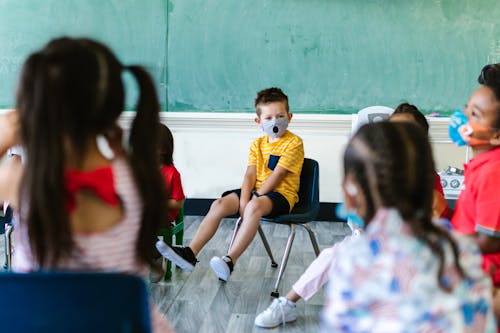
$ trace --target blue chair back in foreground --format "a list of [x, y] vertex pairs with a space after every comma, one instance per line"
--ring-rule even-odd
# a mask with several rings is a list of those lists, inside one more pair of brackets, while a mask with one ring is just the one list
[[[289, 235], [273, 291], [271, 292], [271, 296], [275, 297], [279, 297], [279, 287], [289, 256], [295, 235], [295, 226], [299, 225], [305, 229], [308, 233], [316, 256], [319, 255], [319, 248], [314, 234], [308, 222], [314, 221], [319, 211], [320, 206], [319, 193], [319, 166], [317, 161], [305, 157], [304, 159], [300, 180], [299, 197], [299, 202], [295, 205], [290, 214], [282, 215], [272, 218], [262, 218], [261, 221], [280, 224], [288, 225], [290, 229]], [[279, 267], [272, 254], [269, 244], [261, 226], [259, 226], [258, 231], [271, 262], [271, 267]], [[242, 219], [238, 219], [235, 225], [229, 247], [230, 249], [238, 231]]]
[[0, 273], [0, 284], [2, 288], [2, 295], [0, 299], [0, 325], [2, 332], [17, 333], [33, 332], [42, 333], [46, 332], [55, 333], [71, 332], [76, 333], [85, 332], [102, 333], [144, 333], [151, 332], [151, 323], [149, 307], [149, 296], [144, 281], [138, 277], [129, 275], [114, 273], [79, 273], [41, 272], [39, 273]]

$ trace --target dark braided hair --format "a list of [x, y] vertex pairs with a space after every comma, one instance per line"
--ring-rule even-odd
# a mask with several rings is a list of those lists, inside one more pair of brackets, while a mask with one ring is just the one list
[[[478, 83], [479, 83], [491, 89], [495, 96], [497, 101], [500, 102], [500, 63], [495, 64], [491, 64], [484, 66], [478, 78]], [[496, 122], [494, 128], [500, 128], [500, 106], [497, 110], [497, 115]]]
[[384, 207], [397, 209], [405, 223], [409, 226], [415, 237], [427, 245], [439, 260], [438, 283], [443, 290], [451, 291], [451, 287], [445, 284], [443, 277], [444, 273], [445, 255], [442, 242], [448, 243], [452, 249], [456, 268], [461, 276], [466, 276], [458, 260], [459, 251], [456, 243], [446, 231], [432, 223], [432, 205], [434, 181], [434, 164], [431, 147], [426, 133], [415, 124], [403, 122], [399, 123], [381, 122], [363, 125], [349, 142], [344, 155], [344, 173], [355, 178], [363, 191], [367, 202], [367, 207], [364, 220], [368, 222], [373, 218], [378, 208]]
[[70, 257], [75, 246], [65, 205], [64, 179], [66, 158], [65, 152], [70, 147], [83, 162], [87, 142], [100, 134], [105, 134], [115, 128], [118, 118], [124, 109], [124, 89], [122, 81], [123, 70], [128, 69], [137, 80], [140, 92], [139, 99], [129, 138], [130, 150], [127, 156], [143, 203], [142, 222], [136, 247], [137, 258], [141, 261], [154, 265], [156, 233], [160, 222], [166, 220], [166, 189], [158, 165], [158, 144], [156, 127], [159, 121], [159, 106], [154, 86], [150, 77], [141, 67], [133, 66], [125, 68], [105, 45], [89, 39], [59, 38], [51, 41], [42, 49], [28, 57], [21, 72], [16, 105], [20, 118], [21, 140], [26, 151], [26, 159], [20, 194], [20, 223], [26, 223], [31, 249], [35, 259], [41, 268], [49, 268], [57, 265], [60, 260]]

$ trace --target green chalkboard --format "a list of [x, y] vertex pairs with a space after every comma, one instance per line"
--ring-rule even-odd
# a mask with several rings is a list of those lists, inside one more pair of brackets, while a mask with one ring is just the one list
[[500, 4], [497, 0], [223, 0], [169, 0], [168, 5], [168, 109], [174, 111], [215, 111], [234, 112], [251, 111], [255, 92], [267, 86], [280, 86], [288, 93], [293, 111], [320, 113], [350, 113], [370, 105], [396, 106], [400, 101], [410, 101], [426, 111], [448, 112], [463, 105], [476, 84], [475, 80], [482, 66], [489, 62], [500, 62]]
[[[476, 86], [475, 79], [481, 67], [488, 62], [500, 62], [500, 6], [496, 0], [197, 0], [0, 0], [0, 108], [13, 106], [16, 82], [21, 65], [27, 55], [55, 37], [63, 35], [92, 37], [107, 43], [124, 63], [139, 63], [147, 68], [155, 80], [163, 109], [169, 111], [194, 111], [251, 112], [255, 92], [267, 86], [281, 86], [289, 96], [293, 112], [316, 113], [352, 113], [366, 106], [379, 104], [393, 106], [404, 100], [410, 101], [426, 111], [448, 112], [463, 105], [471, 90]], [[127, 77], [127, 107], [133, 107], [137, 93], [134, 83]]]
[[[0, 0], [0, 108], [10, 107], [14, 105], [15, 89], [21, 66], [28, 55], [41, 47], [52, 38], [64, 35], [79, 37], [83, 36], [97, 39], [109, 45], [123, 63], [129, 64], [136, 63], [145, 66], [152, 75], [156, 83], [162, 105], [166, 106], [166, 80], [167, 2], [162, 0]], [[137, 88], [130, 78], [126, 78], [127, 84], [127, 106], [134, 106], [137, 94]]]

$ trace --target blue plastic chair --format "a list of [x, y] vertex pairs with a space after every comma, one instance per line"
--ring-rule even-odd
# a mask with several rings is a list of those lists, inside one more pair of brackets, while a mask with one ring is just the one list
[[64, 333], [68, 332], [77, 333], [91, 332], [96, 333], [125, 333], [138, 332], [142, 333], [151, 332], [151, 323], [149, 307], [149, 296], [144, 281], [138, 277], [129, 275], [114, 273], [67, 273], [57, 272], [27, 273], [0, 273], [0, 284], [2, 288], [2, 295], [0, 299], [0, 331], [14, 333], [37, 332]]
[[[279, 297], [279, 287], [289, 256], [295, 235], [295, 226], [298, 225], [303, 227], [308, 233], [316, 256], [319, 256], [319, 248], [314, 234], [308, 222], [314, 221], [317, 216], [320, 207], [319, 194], [319, 166], [317, 161], [305, 157], [301, 173], [299, 194], [299, 202], [295, 205], [290, 214], [282, 215], [272, 219], [262, 217], [261, 221], [265, 222], [288, 225], [290, 229], [289, 235], [274, 288], [270, 295], [273, 297]], [[260, 225], [258, 231], [267, 252], [271, 260], [271, 266], [276, 267], [278, 266], [273, 257], [269, 244]], [[231, 247], [242, 219], [238, 219], [235, 225], [229, 248]]]

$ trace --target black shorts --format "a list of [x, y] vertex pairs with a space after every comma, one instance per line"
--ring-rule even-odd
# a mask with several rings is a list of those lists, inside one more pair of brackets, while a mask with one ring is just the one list
[[[289, 214], [290, 210], [290, 206], [288, 202], [285, 197], [281, 194], [277, 192], [270, 192], [261, 196], [266, 196], [271, 200], [273, 205], [272, 210], [269, 215], [263, 216], [266, 218], [274, 218], [281, 215]], [[241, 189], [235, 189], [224, 192], [221, 196], [222, 197], [226, 196], [234, 192], [240, 199], [241, 193]]]

